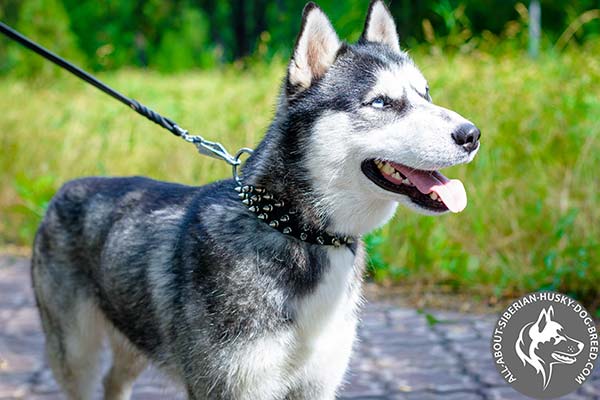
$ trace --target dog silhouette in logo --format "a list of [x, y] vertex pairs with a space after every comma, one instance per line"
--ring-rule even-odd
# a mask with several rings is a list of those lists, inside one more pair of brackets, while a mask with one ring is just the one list
[[536, 371], [542, 375], [543, 381], [543, 389], [545, 390], [550, 382], [552, 375], [553, 367], [557, 364], [565, 364], [569, 365], [576, 362], [576, 357], [580, 354], [584, 347], [583, 343], [566, 335], [564, 327], [554, 319], [554, 308], [551, 306], [546, 309], [542, 309], [536, 322], [527, 323], [521, 330], [515, 346], [516, 352], [523, 364], [532, 366]]

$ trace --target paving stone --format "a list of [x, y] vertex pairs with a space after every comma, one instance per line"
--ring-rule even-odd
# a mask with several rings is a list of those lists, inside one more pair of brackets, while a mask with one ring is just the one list
[[[486, 390], [485, 392], [489, 400], [530, 400], [531, 398], [523, 395], [518, 392], [507, 385], [503, 387], [494, 388]], [[594, 396], [585, 395], [574, 393], [569, 395], [558, 398], [561, 400], [593, 400]]]
[[491, 360], [492, 358], [490, 347], [490, 343], [489, 339], [478, 338], [473, 340], [469, 341], [468, 345], [462, 342], [450, 342], [449, 346], [451, 350], [462, 357], [465, 361], [474, 360]]
[[30, 375], [27, 373], [8, 373], [4, 372], [0, 374], [0, 399], [23, 398], [28, 390], [28, 380]]
[[35, 308], [27, 306], [28, 307], [22, 307], [14, 311], [10, 319], [4, 327], [3, 330], [3, 334], [15, 336], [21, 338], [33, 337], [39, 340], [40, 336], [40, 324], [38, 312]]
[[394, 343], [372, 344], [368, 350], [370, 355], [376, 359], [379, 367], [383, 369], [400, 370], [407, 371], [417, 369], [422, 370], [437, 367], [439, 368], [456, 366], [459, 360], [445, 349], [442, 345], [438, 343], [423, 345], [413, 345]]
[[66, 400], [65, 399], [64, 395], [59, 392], [52, 392], [54, 393], [49, 393], [37, 394], [33, 393], [31, 394], [27, 394], [26, 400], [30, 400]]
[[425, 328], [419, 327], [412, 329], [410, 325], [402, 326], [387, 327], [371, 330], [361, 330], [359, 333], [364, 341], [374, 344], [389, 343], [402, 343], [410, 345], [429, 344], [438, 342], [442, 339], [434, 332]]
[[464, 363], [464, 367], [469, 374], [474, 377], [480, 382], [485, 385], [490, 386], [502, 386], [506, 384], [506, 382], [498, 372], [492, 358], [485, 360], [470, 360]]
[[477, 384], [473, 378], [467, 375], [462, 374], [460, 370], [434, 369], [414, 371], [407, 372], [401, 371], [392, 371], [392, 379], [390, 383], [390, 389], [401, 392], [408, 392], [431, 391], [442, 392], [465, 391], [474, 391], [478, 388]]
[[372, 397], [381, 398], [387, 394], [387, 388], [385, 383], [381, 378], [381, 376], [374, 371], [372, 372], [360, 372], [350, 371], [346, 376], [346, 381], [348, 382], [342, 389], [341, 396], [353, 398], [362, 397]]
[[[589, 380], [589, 379], [585, 382], [584, 382], [581, 388], [581, 393], [585, 395], [592, 396], [599, 396], [600, 398], [600, 380]], [[596, 365], [597, 369], [598, 365]]]
[[392, 395], [388, 398], [391, 400], [484, 400], [483, 396], [477, 393], [473, 392], [461, 392], [447, 393], [423, 392], [405, 393]]
[[441, 323], [434, 326], [433, 330], [437, 332], [447, 339], [453, 341], [470, 341], [478, 339], [480, 335], [478, 331], [474, 327], [472, 323], [468, 322], [463, 322], [459, 323]]

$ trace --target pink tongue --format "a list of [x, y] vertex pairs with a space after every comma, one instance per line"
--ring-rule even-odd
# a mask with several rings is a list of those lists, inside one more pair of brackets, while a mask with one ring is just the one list
[[449, 210], [455, 213], [463, 211], [467, 204], [467, 198], [465, 189], [461, 181], [456, 179], [450, 180], [440, 173], [436, 171], [425, 171], [417, 170], [398, 164], [393, 163], [393, 166], [410, 180], [422, 194], [428, 194], [435, 191]]

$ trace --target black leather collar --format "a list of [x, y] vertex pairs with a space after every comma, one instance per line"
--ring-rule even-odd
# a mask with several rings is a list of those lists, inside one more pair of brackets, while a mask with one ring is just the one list
[[338, 247], [343, 246], [350, 246], [355, 242], [355, 238], [348, 236], [341, 236], [317, 229], [307, 224], [301, 224], [298, 220], [297, 211], [285, 204], [284, 200], [278, 200], [264, 188], [248, 185], [238, 186], [235, 189], [243, 204], [247, 206], [250, 211], [256, 214], [258, 218], [273, 228], [284, 234], [291, 236], [308, 243], [321, 245]]

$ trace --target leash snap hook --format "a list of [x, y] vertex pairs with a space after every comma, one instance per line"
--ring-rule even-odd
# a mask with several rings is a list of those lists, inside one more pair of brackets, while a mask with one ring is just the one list
[[233, 177], [238, 184], [242, 184], [241, 183], [242, 180], [240, 175], [239, 174], [239, 168], [242, 164], [241, 160], [240, 159], [243, 154], [248, 154], [249, 156], [253, 154], [253, 150], [249, 148], [242, 148], [237, 151], [237, 152], [234, 158], [234, 162], [230, 164], [232, 165], [232, 171]]

